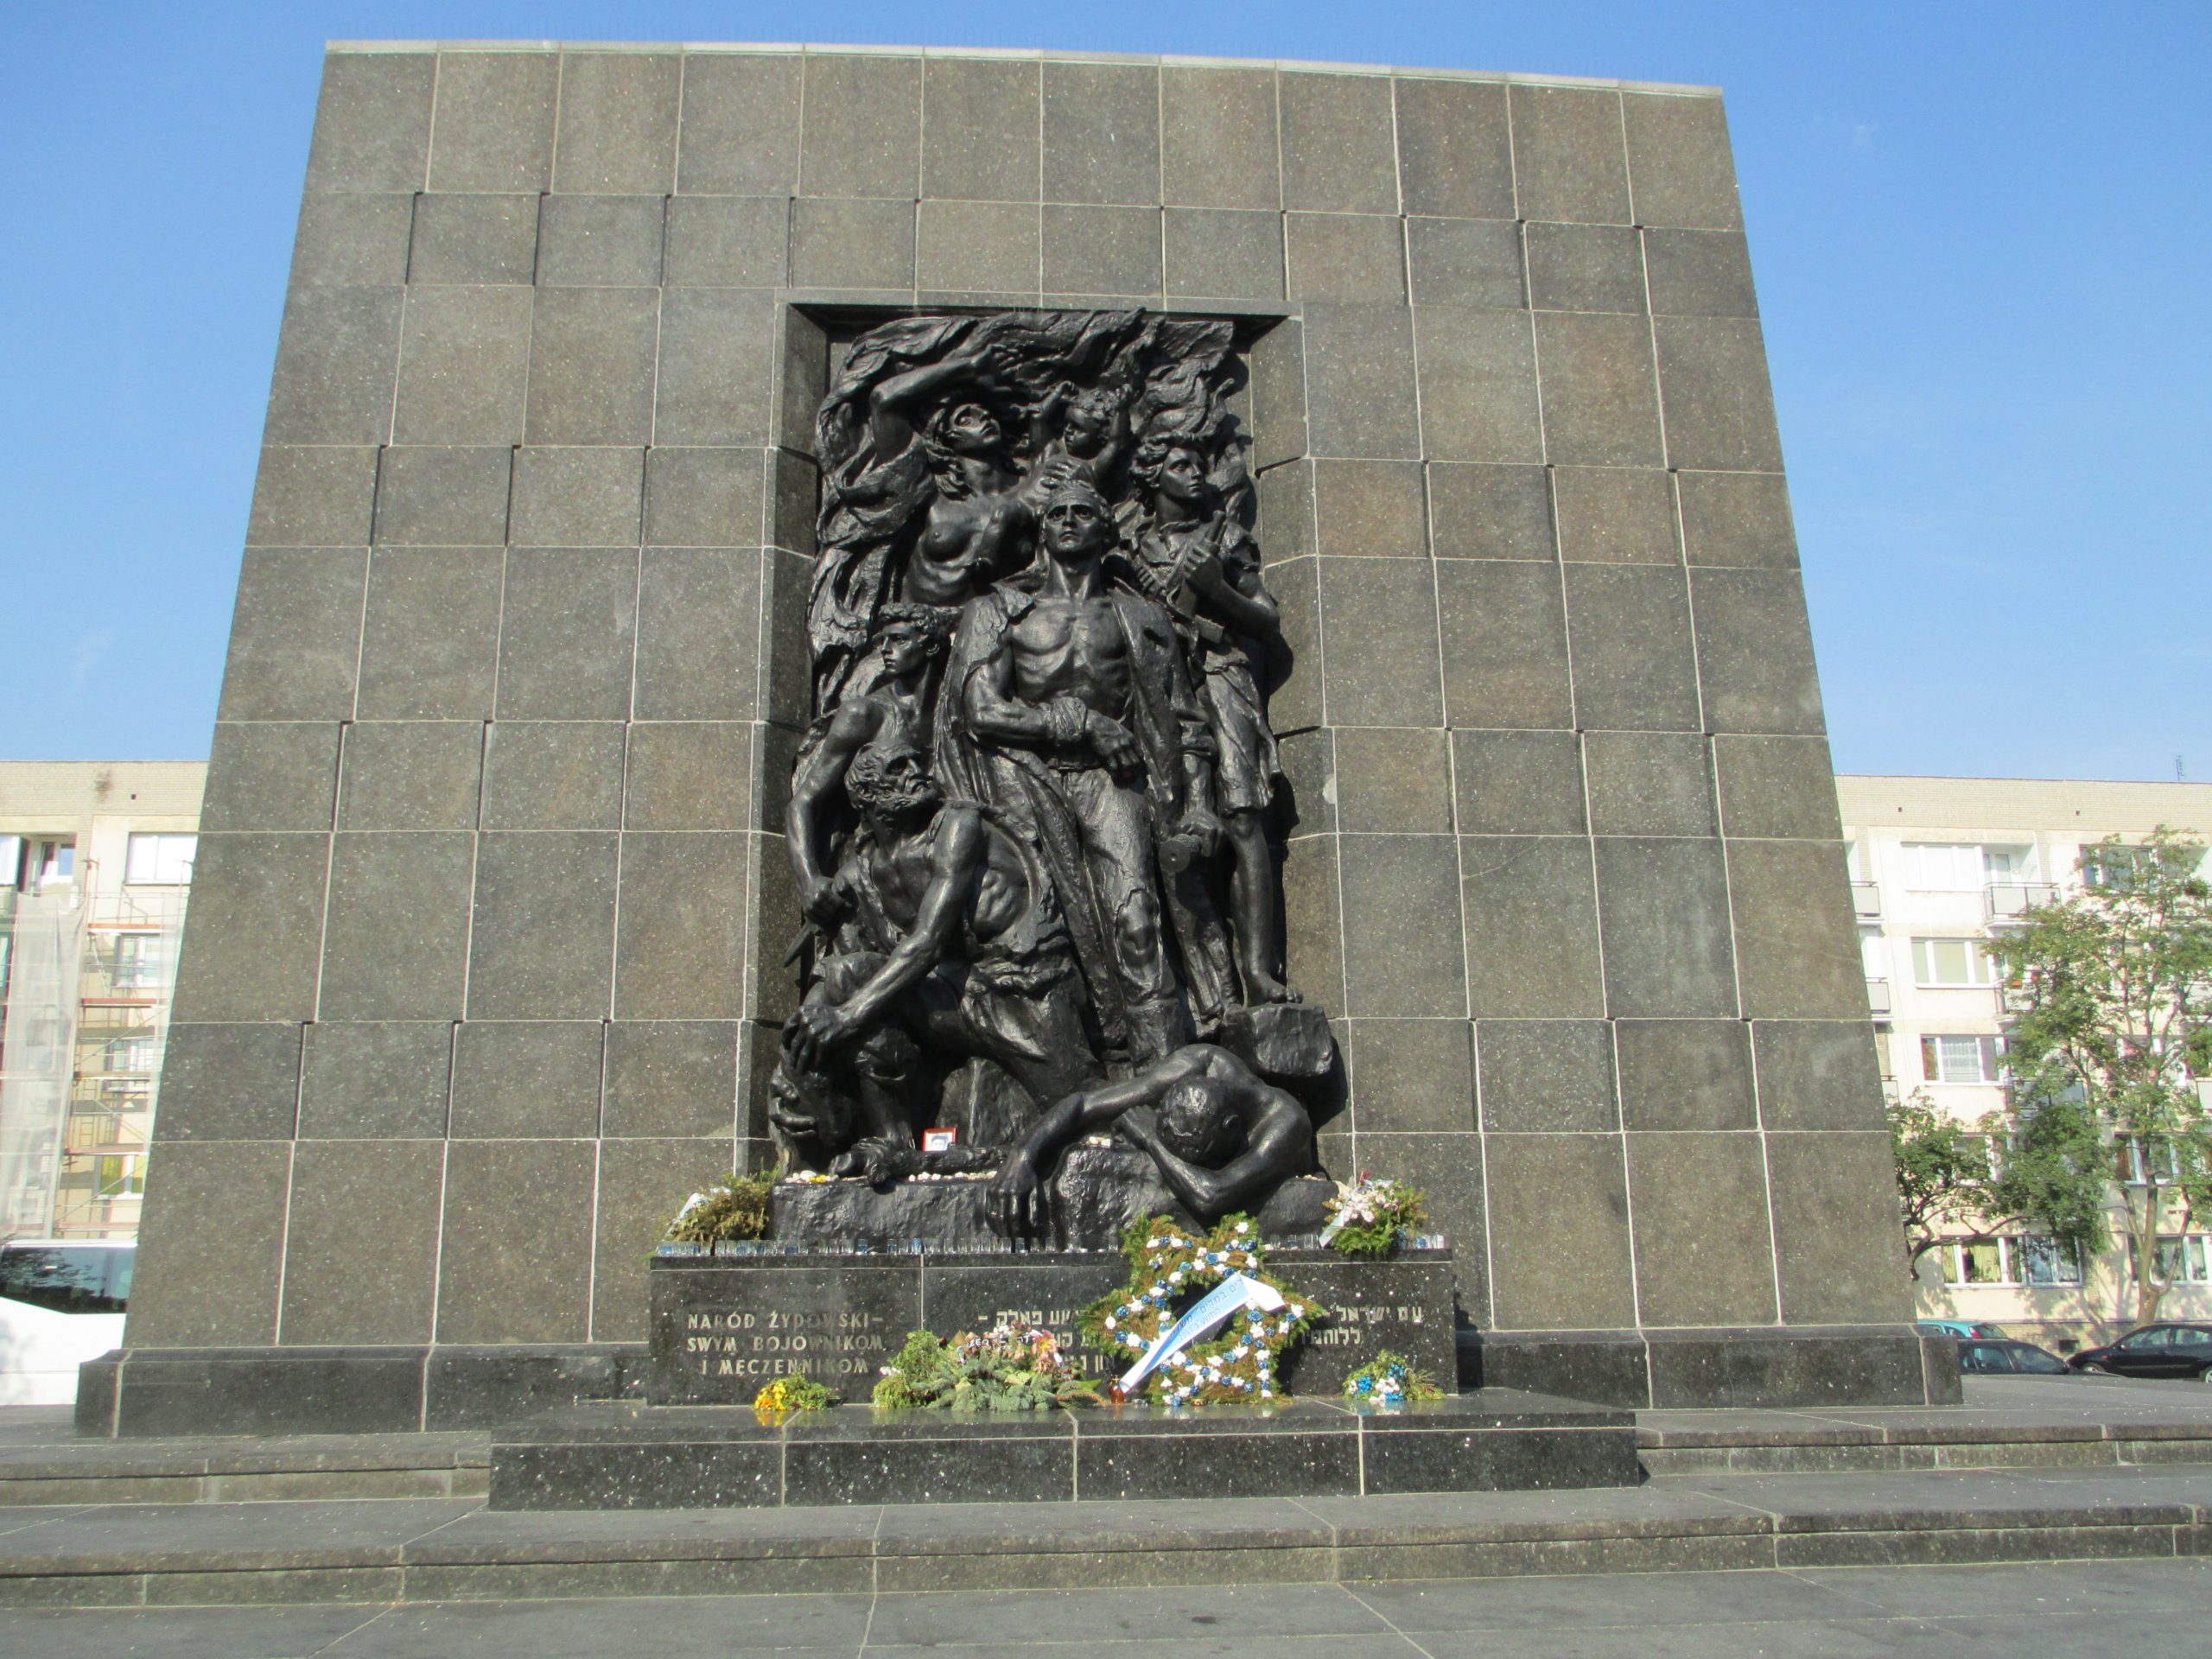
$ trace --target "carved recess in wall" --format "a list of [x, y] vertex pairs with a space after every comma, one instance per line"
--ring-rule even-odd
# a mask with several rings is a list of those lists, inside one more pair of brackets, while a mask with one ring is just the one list
[[[1288, 1090], [1326, 1072], [1332, 1057], [1325, 1016], [1284, 982], [1272, 825], [1283, 781], [1264, 694], [1281, 645], [1254, 532], [1247, 436], [1228, 404], [1243, 375], [1230, 324], [1126, 312], [1026, 312], [899, 318], [855, 340], [817, 420], [823, 489], [808, 617], [815, 714], [795, 763], [786, 830], [806, 928], [790, 957], [803, 987], [774, 1078], [774, 1122], [786, 1165], [874, 1176], [1026, 1164], [1043, 1177], [1077, 1137], [1108, 1127], [1145, 1152], [1192, 1208], [1245, 1204], [1312, 1166], [1311, 1124]], [[992, 1203], [1010, 1230], [1021, 1226], [1022, 1179], [1004, 1177]], [[929, 1127], [956, 1129], [952, 1149], [921, 1150]]]

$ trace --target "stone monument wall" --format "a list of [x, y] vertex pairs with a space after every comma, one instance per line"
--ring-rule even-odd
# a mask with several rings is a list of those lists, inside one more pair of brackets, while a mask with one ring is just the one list
[[129, 1336], [132, 1355], [216, 1349], [582, 1354], [645, 1337], [646, 1253], [669, 1210], [711, 1173], [766, 1155], [762, 1084], [794, 994], [783, 957], [798, 927], [780, 829], [784, 787], [809, 705], [804, 607], [817, 496], [811, 421], [847, 339], [902, 309], [1142, 307], [1237, 321], [1262, 546], [1294, 658], [1271, 702], [1295, 798], [1282, 823], [1289, 976], [1338, 1021], [1343, 1065], [1320, 1131], [1326, 1166], [1414, 1179], [1457, 1246], [1463, 1312], [1485, 1333], [1608, 1332], [1613, 1364], [1641, 1331], [1903, 1323], [1910, 1315], [1870, 1026], [1767, 372], [1720, 99], [1698, 89], [1246, 63], [891, 50], [340, 46], [327, 58], [216, 734]]

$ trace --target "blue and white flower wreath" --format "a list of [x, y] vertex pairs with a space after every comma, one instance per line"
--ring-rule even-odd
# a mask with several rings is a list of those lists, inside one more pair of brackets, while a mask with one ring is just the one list
[[1130, 1226], [1122, 1241], [1133, 1270], [1129, 1283], [1085, 1310], [1080, 1324], [1085, 1338], [1123, 1365], [1141, 1359], [1173, 1324], [1184, 1306], [1237, 1274], [1273, 1293], [1277, 1306], [1244, 1306], [1231, 1314], [1220, 1334], [1192, 1344], [1160, 1363], [1140, 1387], [1160, 1404], [1271, 1402], [1287, 1395], [1281, 1384], [1281, 1361], [1319, 1311], [1310, 1302], [1264, 1273], [1264, 1249], [1256, 1224], [1247, 1216], [1230, 1216], [1206, 1234], [1166, 1217], [1153, 1217]]

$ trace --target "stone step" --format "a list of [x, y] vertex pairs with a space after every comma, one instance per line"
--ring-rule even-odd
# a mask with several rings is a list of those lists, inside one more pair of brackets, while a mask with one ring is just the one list
[[747, 1594], [1296, 1582], [2195, 1556], [2212, 1552], [2212, 1465], [2155, 1469], [1658, 1478], [1639, 1487], [1564, 1491], [1189, 1502], [904, 1505], [595, 1513], [495, 1512], [470, 1499], [173, 1504], [13, 1510], [0, 1517], [0, 1604], [48, 1606], [436, 1601], [686, 1594]]
[[483, 1432], [269, 1437], [186, 1437], [124, 1441], [73, 1436], [67, 1409], [10, 1408], [0, 1435], [0, 1518], [13, 1509], [86, 1504], [237, 1503], [331, 1499], [479, 1497], [487, 1491], [489, 1435]]
[[569, 1408], [493, 1433], [490, 1505], [501, 1510], [600, 1510], [864, 1503], [1296, 1497], [1631, 1485], [1640, 1478], [1631, 1414], [1516, 1390], [1484, 1389], [1393, 1408], [1360, 1409], [1340, 1399], [1300, 1397], [1264, 1410], [1230, 1405], [1175, 1412], [1146, 1405], [995, 1414], [842, 1407], [764, 1423], [750, 1408], [601, 1403]]

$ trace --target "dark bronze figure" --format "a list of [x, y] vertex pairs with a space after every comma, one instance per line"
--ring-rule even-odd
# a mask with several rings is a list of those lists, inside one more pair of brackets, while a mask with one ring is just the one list
[[802, 913], [802, 1006], [785, 1030], [773, 1116], [787, 1160], [812, 1169], [913, 1168], [919, 1130], [944, 1119], [947, 1077], [998, 1076], [1014, 1105], [995, 1214], [1018, 1232], [1064, 1148], [1084, 1126], [1112, 1121], [1195, 1214], [1262, 1199], [1284, 1178], [1313, 1169], [1312, 1122], [1280, 1081], [1315, 1076], [1329, 1050], [1322, 1011], [1303, 1007], [1282, 976], [1274, 831], [1282, 772], [1264, 695], [1279, 629], [1254, 534], [1246, 437], [1230, 405], [1241, 378], [1230, 326], [1126, 311], [900, 318], [855, 340], [817, 422], [824, 486], [809, 616], [817, 713], [795, 766], [785, 830]]

